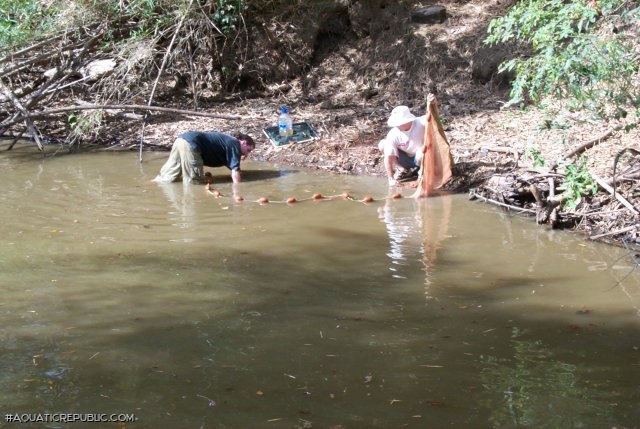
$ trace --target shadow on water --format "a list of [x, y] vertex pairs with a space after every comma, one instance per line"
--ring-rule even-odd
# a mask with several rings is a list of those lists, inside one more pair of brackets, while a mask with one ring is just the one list
[[[581, 422], [604, 424], [636, 421], [640, 416], [635, 405], [624, 405], [626, 394], [637, 395], [636, 378], [626, 371], [603, 371], [603, 367], [634, 369], [629, 348], [637, 343], [637, 326], [611, 323], [585, 314], [582, 323], [567, 323], [551, 305], [529, 310], [537, 314], [533, 324], [520, 309], [499, 308], [491, 303], [505, 299], [498, 291], [473, 292], [454, 284], [446, 284], [446, 295], [430, 289], [426, 301], [358, 271], [301, 271], [304, 260], [271, 258], [267, 252], [228, 253], [225, 261], [214, 262], [203, 252], [202, 256], [193, 255], [175, 269], [181, 274], [207, 265], [212, 272], [227, 271], [232, 282], [241, 277], [242, 293], [253, 295], [249, 303], [232, 306], [221, 305], [220, 299], [234, 300], [235, 292], [194, 302], [181, 296], [220, 286], [216, 283], [176, 284], [177, 291], [168, 291], [144, 280], [117, 288], [85, 290], [81, 295], [60, 285], [42, 297], [64, 314], [93, 314], [92, 320], [72, 327], [61, 316], [57, 329], [62, 335], [52, 333], [41, 338], [18, 334], [11, 337], [8, 357], [28, 366], [28, 382], [14, 384], [34, 412], [59, 407], [61, 402], [75, 410], [134, 412], [143, 418], [135, 427], [158, 427], [157, 414], [173, 424], [194, 418], [231, 427], [270, 427], [271, 421], [285, 415], [288, 428], [301, 419], [327, 425], [349, 423], [347, 427], [391, 427], [426, 416], [439, 427], [572, 427]], [[88, 263], [108, 265], [113, 271], [128, 271], [135, 267], [177, 266], [176, 259], [103, 254]], [[429, 287], [436, 288], [439, 262], [431, 260]], [[77, 282], [100, 274], [99, 268], [78, 274]], [[516, 278], [503, 280], [519, 287], [529, 287], [531, 282]], [[599, 362], [595, 368], [585, 367], [584, 360]], [[215, 410], [208, 410], [208, 399], [216, 402]], [[81, 350], [75, 350], [76, 338], [84, 343]], [[68, 255], [72, 260], [82, 260], [82, 255]], [[118, 307], [124, 305], [129, 309], [124, 314]]]
[[[166, 186], [129, 186], [130, 177], [117, 184], [123, 163], [85, 166], [82, 182], [67, 179], [72, 163], [47, 177], [46, 186], [22, 187], [23, 176], [13, 174], [15, 199], [3, 202], [2, 217], [15, 223], [2, 230], [3, 248], [0, 252], [4, 293], [0, 301], [3, 353], [0, 357], [1, 379], [7, 390], [0, 400], [8, 412], [61, 412], [134, 413], [140, 419], [129, 428], [175, 427], [256, 428], [332, 427], [361, 428], [420, 427], [487, 428], [631, 427], [640, 420], [637, 385], [638, 355], [637, 277], [628, 280], [629, 306], [615, 302], [604, 267], [617, 258], [600, 255], [598, 245], [580, 243], [451, 195], [421, 200], [382, 199], [368, 205], [351, 201], [305, 202], [297, 206], [242, 204], [207, 197], [200, 187]], [[267, 165], [268, 175], [242, 184], [244, 194], [310, 188], [346, 187], [361, 191], [371, 184], [354, 178], [291, 175], [275, 176]], [[134, 178], [151, 176], [162, 160], [156, 160], [147, 173], [128, 172]], [[99, 168], [106, 177], [98, 183], [88, 172]]]

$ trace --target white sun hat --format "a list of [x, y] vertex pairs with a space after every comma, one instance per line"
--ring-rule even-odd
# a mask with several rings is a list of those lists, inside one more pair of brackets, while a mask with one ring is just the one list
[[406, 106], [396, 106], [392, 111], [387, 123], [389, 127], [396, 127], [413, 121], [417, 118], [410, 112], [410, 109]]

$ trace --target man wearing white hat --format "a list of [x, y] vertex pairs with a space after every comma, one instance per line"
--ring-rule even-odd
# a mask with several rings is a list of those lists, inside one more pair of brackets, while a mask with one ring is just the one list
[[412, 114], [407, 106], [397, 106], [392, 111], [388, 119], [387, 124], [391, 128], [384, 139], [380, 141], [378, 146], [384, 155], [384, 164], [387, 175], [389, 186], [395, 186], [400, 179], [410, 176], [418, 170], [422, 153], [422, 147], [424, 140], [424, 135], [429, 113], [423, 116], [417, 117]]

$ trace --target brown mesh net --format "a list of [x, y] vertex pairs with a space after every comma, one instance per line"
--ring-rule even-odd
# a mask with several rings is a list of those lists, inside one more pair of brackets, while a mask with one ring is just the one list
[[439, 113], [435, 99], [430, 95], [428, 109], [430, 114], [428, 120], [425, 131], [424, 142], [422, 150], [423, 155], [420, 164], [420, 171], [417, 183], [417, 189], [413, 196], [415, 198], [427, 197], [433, 195], [435, 190], [439, 189], [450, 180], [452, 173], [453, 160], [451, 156], [449, 144], [447, 140], [439, 117]]

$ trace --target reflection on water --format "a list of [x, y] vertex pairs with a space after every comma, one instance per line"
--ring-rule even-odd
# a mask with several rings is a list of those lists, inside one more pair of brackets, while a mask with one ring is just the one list
[[[237, 189], [246, 199], [241, 203], [207, 194], [202, 187], [151, 183], [168, 154], [149, 154], [141, 165], [134, 154], [89, 154], [43, 158], [21, 150], [14, 153], [0, 152], [0, 217], [1, 344], [0, 365], [0, 406], [5, 413], [133, 413], [139, 420], [121, 425], [110, 423], [100, 427], [312, 428], [470, 427], [477, 428], [635, 427], [640, 420], [638, 382], [640, 275], [622, 249], [614, 249], [554, 231], [454, 194], [420, 200], [386, 198], [386, 183], [376, 178], [333, 176], [305, 170], [282, 170], [271, 164], [246, 163], [246, 181]], [[308, 201], [313, 192], [337, 196], [345, 190], [357, 197], [371, 193], [377, 200], [370, 204], [336, 198], [329, 201]], [[80, 424], [19, 424], [0, 421], [0, 427], [84, 427]], [[216, 185], [225, 196], [233, 193], [230, 182], [219, 179]], [[251, 201], [264, 195], [273, 202], [262, 206]], [[289, 195], [305, 201], [295, 204], [283, 203]], [[214, 177], [228, 177], [223, 169], [214, 171]]]
[[[551, 427], [588, 427], [583, 420], [583, 413], [588, 410], [596, 414], [607, 413], [606, 407], [597, 400], [591, 399], [596, 392], [589, 392], [589, 386], [580, 386], [577, 365], [556, 361], [542, 340], [531, 340], [521, 339], [525, 335], [514, 327], [510, 344], [514, 354], [511, 359], [500, 359], [490, 355], [483, 358], [485, 368], [482, 372], [482, 377], [486, 385], [503, 392], [503, 398], [495, 403], [486, 403], [488, 407], [494, 410], [490, 419], [495, 427], [537, 427], [544, 425]], [[541, 413], [538, 407], [547, 408], [551, 405], [556, 412], [549, 416], [548, 411]], [[587, 419], [594, 423], [593, 416]], [[543, 415], [545, 420], [540, 420]]]
[[194, 227], [197, 220], [195, 217], [196, 213], [195, 206], [194, 191], [198, 191], [194, 187], [187, 183], [180, 183], [178, 185], [171, 183], [159, 183], [159, 187], [166, 197], [172, 209], [166, 213], [175, 220], [175, 226], [188, 229]]
[[[395, 203], [390, 194], [383, 204], [378, 209], [379, 216], [386, 226], [389, 239], [389, 244], [390, 248], [387, 254], [391, 260], [392, 265], [410, 265], [412, 261], [409, 259], [422, 251], [422, 243], [419, 218], [416, 212], [403, 210]], [[407, 278], [399, 274], [395, 274], [394, 277], [399, 278]], [[399, 271], [397, 267], [391, 267], [390, 270], [395, 271]], [[413, 202], [417, 205], [420, 201]]]
[[413, 210], [408, 211], [404, 208], [400, 208], [393, 198], [393, 193], [390, 193], [384, 203], [378, 210], [379, 218], [385, 223], [389, 240], [390, 250], [387, 254], [392, 262], [391, 270], [394, 278], [405, 278], [398, 267], [404, 265], [412, 265], [412, 259], [421, 254], [424, 265], [425, 279], [425, 296], [427, 300], [433, 299], [429, 290], [437, 263], [437, 253], [443, 242], [447, 238], [448, 228], [451, 214], [452, 196], [445, 194], [436, 195], [429, 198], [419, 199], [412, 199]]

